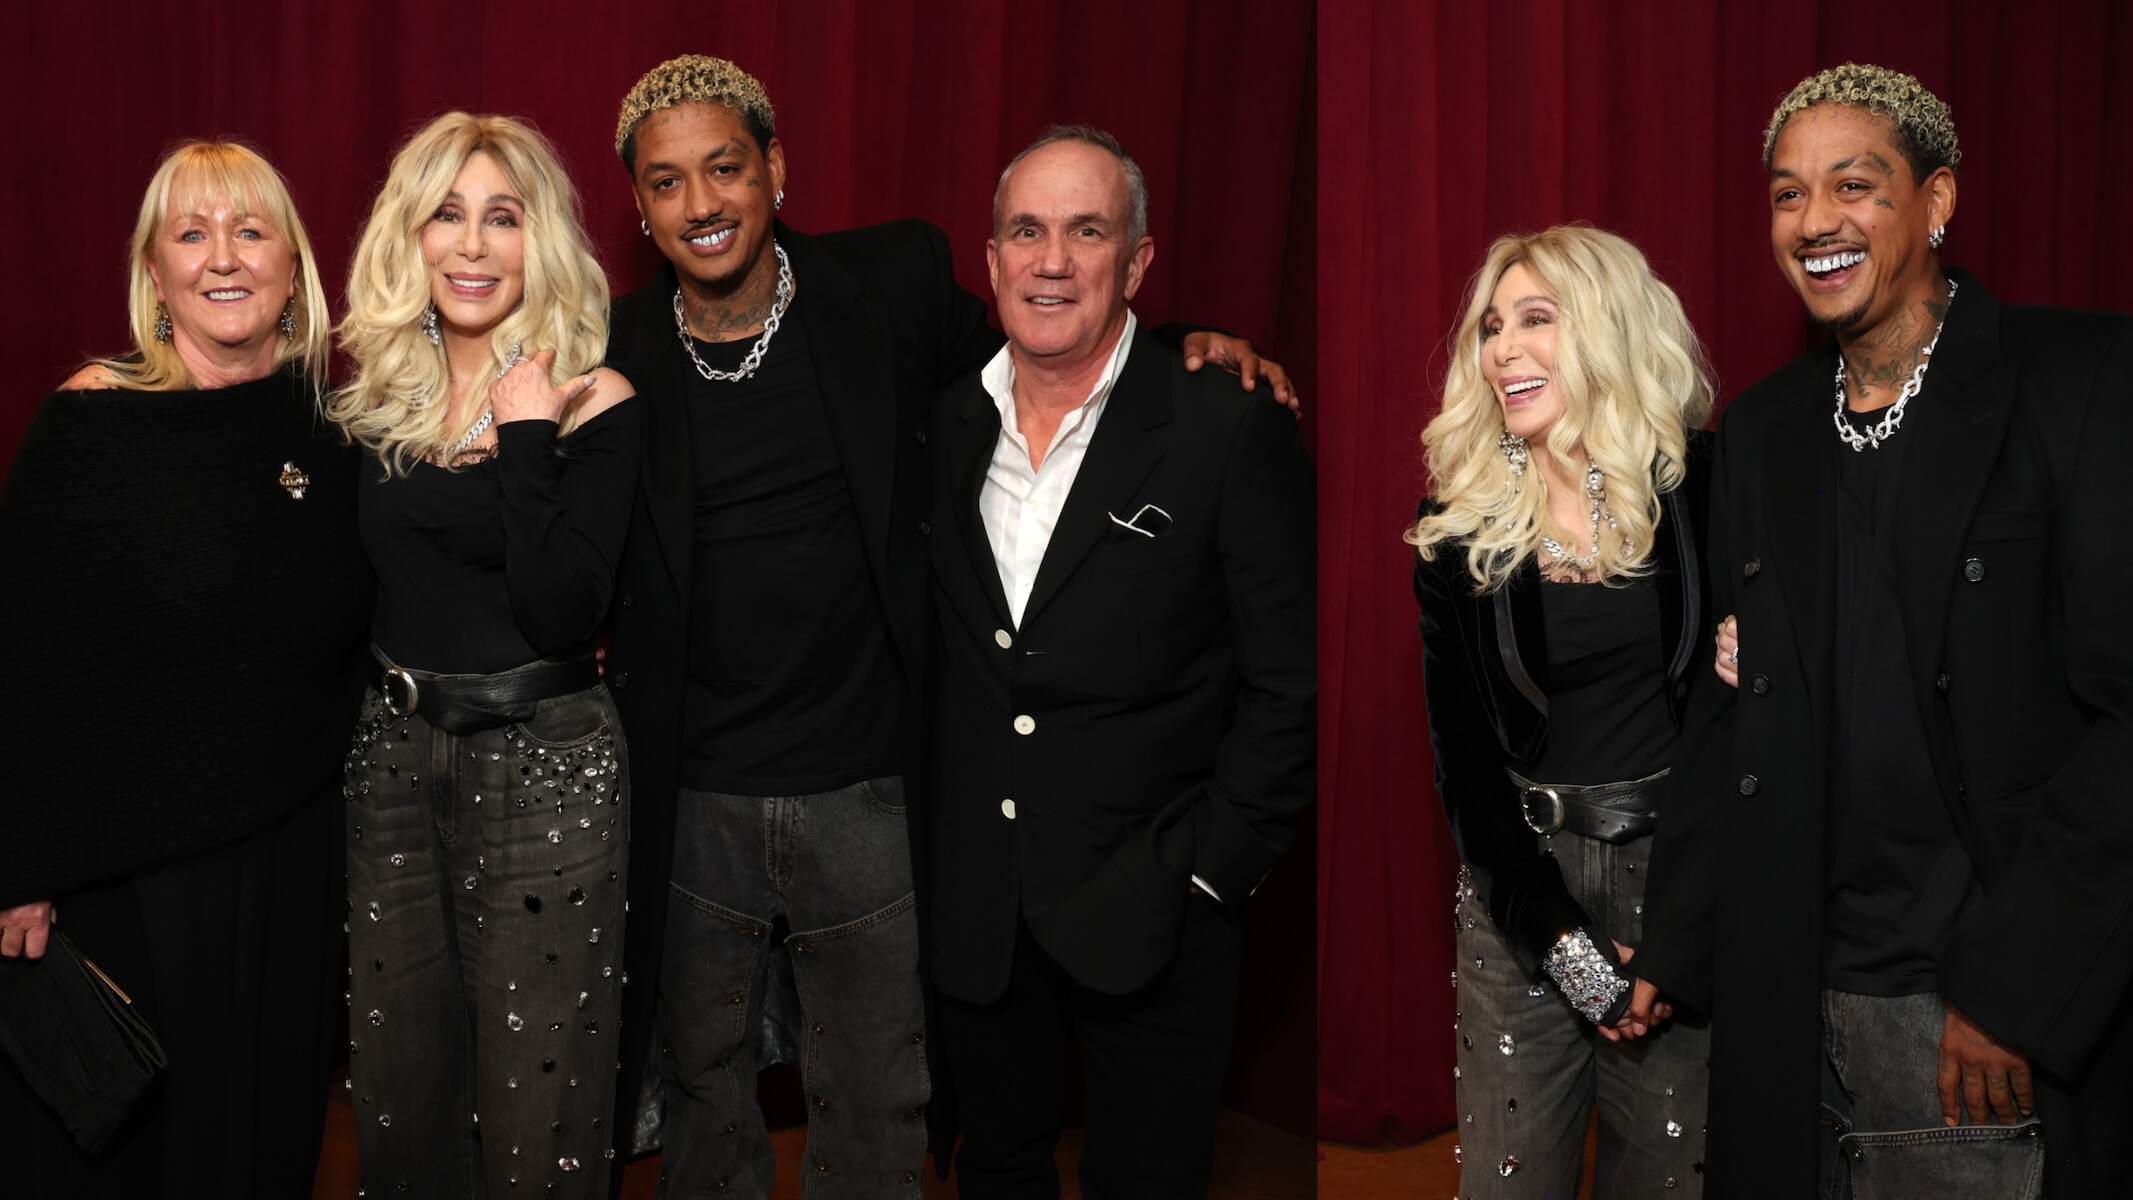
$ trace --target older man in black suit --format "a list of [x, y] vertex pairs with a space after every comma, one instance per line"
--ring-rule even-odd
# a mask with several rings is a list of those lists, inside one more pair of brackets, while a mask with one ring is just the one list
[[1313, 791], [1313, 474], [1286, 412], [1187, 375], [1179, 357], [1142, 333], [1127, 305], [1153, 259], [1140, 171], [1112, 138], [1088, 127], [1056, 127], [1008, 165], [996, 195], [989, 265], [1008, 346], [936, 406], [933, 562], [939, 640], [927, 804], [931, 968], [966, 1141], [956, 1168], [964, 1197], [1056, 1197], [1053, 1149], [1063, 1116], [1066, 1037], [1078, 1042], [1088, 1096], [1082, 1188], [1089, 1197], [1204, 1195], [1238, 989], [1243, 907], [1258, 882], [1288, 846]]

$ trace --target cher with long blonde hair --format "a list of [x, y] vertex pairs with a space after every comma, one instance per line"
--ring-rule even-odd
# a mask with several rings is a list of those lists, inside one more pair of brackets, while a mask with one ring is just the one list
[[1602, 472], [1613, 529], [1604, 528], [1591, 574], [1603, 582], [1630, 579], [1646, 572], [1664, 495], [1684, 481], [1688, 430], [1702, 427], [1714, 404], [1708, 364], [1676, 294], [1654, 274], [1640, 250], [1616, 234], [1572, 224], [1496, 240], [1474, 278], [1452, 344], [1441, 409], [1421, 436], [1434, 491], [1435, 508], [1405, 534], [1426, 561], [1451, 543], [1463, 551], [1478, 593], [1501, 587], [1526, 560], [1540, 556], [1549, 504], [1544, 472], [1530, 469], [1516, 479], [1497, 443], [1505, 431], [1500, 401], [1482, 375], [1483, 323], [1496, 287], [1508, 270], [1521, 263], [1553, 296], [1559, 311], [1552, 385], [1559, 388], [1565, 410], [1546, 435], [1546, 451], [1568, 465], [1588, 460]]
[[[416, 133], [396, 155], [358, 243], [348, 287], [348, 311], [339, 329], [341, 345], [355, 365], [351, 379], [327, 404], [327, 414], [351, 439], [375, 452], [390, 474], [403, 474], [418, 460], [440, 457], [466, 430], [451, 426], [446, 356], [423, 334], [423, 319], [431, 304], [430, 273], [421, 249], [422, 230], [443, 205], [460, 170], [477, 151], [491, 155], [524, 205], [524, 291], [520, 304], [489, 333], [494, 366], [501, 371], [515, 346], [528, 355], [552, 348], [551, 383], [584, 374], [599, 366], [606, 349], [609, 294], [607, 281], [584, 230], [579, 197], [551, 144], [530, 125], [515, 118], [454, 112], [438, 117]], [[471, 382], [469, 413], [483, 412], [494, 370]]]
[[207, 211], [219, 201], [262, 220], [290, 242], [297, 263], [289, 309], [294, 335], [277, 334], [276, 369], [296, 362], [314, 388], [322, 387], [328, 374], [331, 323], [314, 253], [284, 178], [262, 156], [242, 143], [224, 140], [193, 140], [180, 144], [161, 161], [143, 196], [130, 246], [128, 312], [133, 348], [129, 354], [91, 360], [108, 374], [113, 387], [146, 391], [182, 390], [197, 386], [173, 343], [156, 340], [156, 328], [161, 305], [150, 267], [156, 242], [174, 213]]

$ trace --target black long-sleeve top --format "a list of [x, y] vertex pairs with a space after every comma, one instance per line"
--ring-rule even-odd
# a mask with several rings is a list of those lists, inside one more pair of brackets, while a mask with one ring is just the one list
[[634, 494], [640, 449], [639, 419], [635, 403], [626, 399], [559, 439], [553, 421], [523, 420], [497, 425], [498, 452], [490, 459], [452, 471], [419, 462], [405, 475], [387, 478], [372, 470], [360, 495], [359, 526], [379, 583], [372, 640], [395, 664], [440, 674], [485, 674], [589, 651], [609, 604]]

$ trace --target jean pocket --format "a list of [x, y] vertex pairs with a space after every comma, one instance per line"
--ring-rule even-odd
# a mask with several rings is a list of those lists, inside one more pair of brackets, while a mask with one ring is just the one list
[[858, 786], [860, 793], [870, 807], [883, 814], [902, 817], [907, 814], [907, 804], [902, 777], [891, 776], [878, 779], [861, 781]]
[[531, 716], [506, 729], [507, 738], [523, 737], [531, 743], [553, 749], [580, 747], [592, 743], [606, 735], [610, 727], [609, 708], [603, 686], [538, 701]]
[[1887, 1200], [1894, 1197], [1935, 1196], [1973, 1196], [2009, 1200], [2033, 1200], [2041, 1196], [2045, 1157], [2042, 1122], [2033, 1118], [2011, 1126], [1988, 1124], [1873, 1133], [1851, 1133], [1838, 1138], [1839, 1150], [1848, 1167], [1852, 1200]]

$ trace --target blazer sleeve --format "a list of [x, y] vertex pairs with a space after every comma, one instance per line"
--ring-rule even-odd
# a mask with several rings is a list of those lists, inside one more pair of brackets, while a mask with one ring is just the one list
[[[1486, 909], [1529, 978], [1542, 978], [1541, 959], [1565, 933], [1584, 928], [1597, 946], [1607, 948], [1611, 934], [1571, 896], [1556, 862], [1541, 853], [1534, 833], [1526, 825], [1504, 771], [1509, 762], [1493, 724], [1476, 670], [1477, 653], [1495, 653], [1479, 626], [1463, 552], [1448, 546], [1431, 561], [1415, 560], [1414, 588], [1419, 607], [1428, 731], [1435, 765], [1435, 781], [1458, 852]], [[1433, 507], [1426, 500], [1418, 515], [1427, 515]]]
[[[1647, 871], [1643, 939], [1629, 970], [1684, 1004], [1708, 1014], [1711, 1005], [1714, 914], [1718, 908], [1724, 823], [1736, 806], [1727, 805], [1733, 711], [1737, 693], [1704, 662], [1691, 664], [1687, 701]], [[1712, 449], [1703, 559], [1708, 601], [1703, 611], [1717, 620], [1736, 612], [1738, 575], [1724, 566], [1735, 561], [1726, 438], [1721, 433]]]
[[[2044, 787], [2008, 873], [1961, 919], [1938, 965], [1941, 991], [1964, 1015], [2062, 1080], [2080, 1078], [2094, 1045], [2122, 1019], [2133, 966], [2133, 801], [2126, 784], [2126, 766], [2133, 761], [2133, 646], [2122, 635], [2125, 598], [2133, 593], [2133, 546], [2124, 530], [2122, 449], [2133, 439], [2133, 334], [2122, 324], [2114, 345], [2102, 359], [2081, 417], [2071, 479], [2062, 485], [2054, 534], [2062, 548], [2063, 639], [2066, 687], [2088, 723], [2085, 735]], [[2053, 937], [2036, 936], [2040, 922], [2054, 927]]]
[[952, 382], [982, 369], [1005, 342], [1003, 335], [988, 323], [986, 302], [963, 288], [954, 278], [953, 257], [944, 231], [929, 222], [923, 222], [924, 270], [922, 277], [930, 323], [927, 340], [931, 350], [932, 378], [926, 394], [938, 397]]
[[1245, 413], [1224, 473], [1215, 544], [1229, 601], [1231, 631], [1241, 683], [1233, 721], [1218, 750], [1215, 776], [1207, 782], [1194, 815], [1195, 846], [1191, 873], [1206, 881], [1225, 907], [1239, 908], [1292, 841], [1315, 792], [1315, 488], [1313, 470], [1289, 413], [1276, 405], [1251, 403]]

